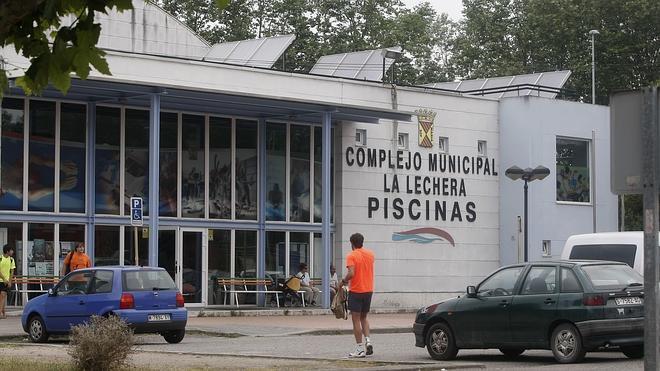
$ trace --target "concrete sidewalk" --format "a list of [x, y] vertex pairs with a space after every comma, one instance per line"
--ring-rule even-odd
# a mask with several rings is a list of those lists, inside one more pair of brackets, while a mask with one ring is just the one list
[[[291, 310], [284, 315], [275, 312], [258, 310], [248, 311], [206, 311], [201, 313], [190, 310], [187, 328], [190, 334], [199, 333], [215, 336], [284, 336], [298, 334], [352, 334], [352, 325], [350, 320], [337, 319], [327, 311], [322, 309], [314, 309], [312, 310], [297, 311]], [[389, 313], [376, 310], [369, 317], [372, 333], [394, 333], [411, 332], [415, 313]], [[25, 335], [20, 324], [20, 312], [0, 321], [0, 336], [5, 338]]]

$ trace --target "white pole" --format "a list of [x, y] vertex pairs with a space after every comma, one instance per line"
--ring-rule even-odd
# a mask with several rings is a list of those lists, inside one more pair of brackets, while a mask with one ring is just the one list
[[596, 35], [600, 34], [598, 30], [592, 30], [588, 32], [591, 36], [591, 40], [592, 68], [592, 104], [595, 104], [596, 97], [595, 86], [595, 35]]

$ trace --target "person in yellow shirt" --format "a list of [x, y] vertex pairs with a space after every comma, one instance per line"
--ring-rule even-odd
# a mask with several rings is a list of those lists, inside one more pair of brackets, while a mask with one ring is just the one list
[[10, 290], [11, 284], [16, 266], [13, 258], [14, 252], [14, 248], [8, 245], [4, 245], [3, 249], [3, 253], [0, 257], [0, 319], [6, 318], [6, 314], [5, 310], [8, 291]]

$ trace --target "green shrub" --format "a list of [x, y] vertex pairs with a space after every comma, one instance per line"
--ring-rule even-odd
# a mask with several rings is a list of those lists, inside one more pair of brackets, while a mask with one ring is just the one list
[[134, 349], [134, 337], [133, 330], [122, 320], [116, 316], [102, 317], [92, 316], [89, 322], [73, 327], [70, 336], [70, 346], [68, 352], [75, 367], [82, 370], [109, 371], [131, 366], [128, 357]]

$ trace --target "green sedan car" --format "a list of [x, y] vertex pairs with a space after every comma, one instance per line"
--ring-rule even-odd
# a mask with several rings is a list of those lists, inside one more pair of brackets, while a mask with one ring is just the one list
[[558, 363], [572, 363], [581, 361], [587, 352], [603, 347], [616, 346], [629, 358], [643, 358], [644, 293], [643, 288], [643, 277], [627, 265], [620, 263], [600, 261], [553, 261], [511, 265], [498, 269], [477, 286], [468, 286], [466, 295], [433, 304], [418, 311], [413, 327], [417, 347], [426, 347], [431, 357], [440, 360], [454, 359], [460, 349], [499, 349], [505, 356], [516, 357], [528, 349], [550, 349]]

